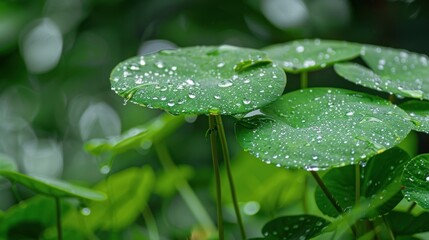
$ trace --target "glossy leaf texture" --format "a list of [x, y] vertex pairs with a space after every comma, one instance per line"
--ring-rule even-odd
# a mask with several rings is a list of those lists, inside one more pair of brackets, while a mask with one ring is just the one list
[[280, 44], [270, 46], [263, 49], [275, 62], [287, 72], [296, 73], [318, 70], [339, 62], [352, 59], [360, 55], [361, 45], [347, 42], [330, 40], [310, 39], [305, 39], [296, 41]]
[[[360, 188], [361, 198], [360, 202], [364, 205], [365, 217], [372, 218], [389, 212], [401, 201], [403, 197], [401, 193], [401, 177], [404, 166], [410, 158], [406, 152], [399, 148], [393, 148], [375, 156], [368, 161], [365, 167], [361, 167]], [[346, 211], [350, 210], [355, 204], [356, 181], [355, 166], [346, 166], [346, 167], [331, 169], [323, 176], [322, 180], [330, 191], [341, 207]], [[315, 194], [316, 203], [322, 212], [332, 217], [336, 217], [339, 215], [328, 200], [320, 187], [317, 186]], [[378, 201], [382, 201], [385, 203], [377, 204]]]
[[111, 73], [111, 81], [112, 89], [126, 100], [146, 107], [162, 109], [173, 114], [208, 114], [212, 113], [229, 115], [248, 112], [265, 105], [277, 99], [282, 93], [286, 83], [286, 77], [283, 71], [274, 65], [264, 52], [256, 50], [225, 45], [223, 46], [207, 46], [191, 47], [174, 50], [164, 50], [154, 54], [132, 58], [120, 63]]
[[98, 203], [89, 203], [87, 207], [87, 211], [81, 212], [81, 216], [71, 215], [66, 216], [64, 220], [64, 226], [77, 229], [82, 228], [82, 224], [79, 219], [84, 218], [85, 227], [91, 230], [95, 230], [99, 229], [120, 231], [136, 220], [146, 206], [148, 200], [153, 188], [155, 181], [154, 173], [151, 167], [147, 166], [142, 168], [132, 167], [112, 175], [104, 181], [96, 185], [94, 189], [101, 191], [106, 192], [110, 200]]
[[421, 99], [429, 99], [429, 72], [428, 57], [425, 55], [414, 53], [404, 50], [381, 47], [367, 45], [363, 48], [361, 56], [372, 70], [357, 64], [352, 63], [336, 64], [335, 69], [338, 74], [348, 80], [363, 86], [403, 97], [407, 97]]
[[95, 155], [103, 154], [101, 153], [105, 152], [110, 152], [117, 154], [126, 151], [130, 149], [139, 147], [147, 143], [151, 143], [167, 136], [180, 126], [185, 122], [184, 116], [173, 116], [169, 114], [161, 114], [160, 116], [152, 120], [148, 123], [141, 126], [135, 127], [125, 132], [119, 136], [115, 136], [107, 139], [95, 139], [88, 141], [85, 145], [85, 150]]
[[320, 234], [325, 227], [329, 224], [329, 221], [319, 217], [310, 215], [298, 215], [294, 216], [287, 216], [276, 218], [272, 220], [265, 224], [262, 230], [262, 233], [264, 237], [263, 239], [269, 240], [282, 239], [286, 240], [299, 239], [305, 240], [306, 239], [310, 239]]
[[429, 102], [425, 101], [411, 100], [406, 102], [399, 105], [402, 109], [408, 113], [411, 118], [411, 119], [414, 124], [414, 130], [426, 133], [429, 133]]
[[353, 164], [363, 161], [394, 146], [402, 141], [412, 129], [412, 123], [407, 120], [408, 116], [404, 111], [387, 101], [378, 97], [363, 93], [342, 89], [315, 88], [296, 91], [283, 95], [280, 99], [261, 109], [261, 114], [241, 119], [236, 126], [237, 137], [239, 144], [253, 155], [267, 163], [274, 164], [279, 167], [304, 169], [314, 171]]
[[415, 157], [405, 166], [402, 177], [403, 193], [406, 199], [410, 201], [414, 201], [420, 206], [425, 209], [429, 209], [429, 154], [423, 154]]

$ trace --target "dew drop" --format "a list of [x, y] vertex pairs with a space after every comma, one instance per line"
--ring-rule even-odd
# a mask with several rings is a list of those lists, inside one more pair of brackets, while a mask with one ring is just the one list
[[218, 85], [220, 87], [224, 88], [229, 87], [233, 85], [233, 83], [227, 80], [223, 80], [225, 81], [221, 81]]
[[86, 208], [82, 208], [80, 212], [81, 214], [85, 216], [89, 216], [91, 213], [91, 212], [90, 208], [84, 207]]
[[347, 116], [353, 116], [354, 114], [355, 113], [351, 111], [351, 112], [346, 113]]
[[221, 68], [226, 64], [223, 62], [219, 63], [217, 65], [218, 68]]
[[100, 167], [100, 171], [102, 174], [106, 174], [110, 173], [111, 169], [109, 165], [104, 165]]
[[213, 97], [216, 99], [221, 99], [221, 97], [216, 95]]
[[304, 52], [305, 48], [304, 50], [304, 46], [297, 46], [295, 50], [297, 50], [295, 51], [301, 53]]
[[429, 183], [429, 175], [427, 178], [426, 176], [426, 181], [428, 181]]
[[142, 66], [146, 65], [146, 63], [144, 59], [142, 57], [139, 62], [140, 65]]
[[310, 67], [315, 65], [317, 63], [313, 60], [306, 60], [305, 62], [304, 60], [303, 66], [306, 67]]
[[164, 63], [160, 61], [159, 61], [155, 63], [156, 67], [161, 68], [165, 67], [164, 66]]
[[188, 96], [189, 98], [193, 99], [197, 96], [191, 93], [189, 93]]
[[251, 103], [251, 100], [245, 99], [244, 98], [243, 102], [246, 106], [247, 105]]
[[171, 107], [172, 107], [176, 104], [172, 101], [171, 101], [166, 104]]
[[187, 79], [186, 82], [187, 84], [193, 86], [191, 85], [195, 85], [195, 82], [193, 80], [189, 79]]

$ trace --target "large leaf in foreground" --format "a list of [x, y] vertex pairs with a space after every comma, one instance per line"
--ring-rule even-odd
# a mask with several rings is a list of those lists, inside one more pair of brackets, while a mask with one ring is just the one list
[[322, 231], [330, 222], [320, 217], [309, 215], [298, 215], [296, 216], [286, 216], [277, 218], [272, 220], [265, 224], [262, 230], [264, 237], [263, 239], [269, 240], [282, 239], [286, 240], [291, 239], [310, 239], [315, 236], [319, 235]]
[[395, 94], [401, 96], [422, 99], [429, 99], [429, 60], [427, 56], [398, 49], [387, 48], [374, 46], [364, 46], [362, 53], [362, 57], [372, 70], [372, 71], [357, 64], [341, 64], [334, 66], [337, 73], [348, 80], [356, 83], [376, 90]]
[[106, 199], [106, 195], [104, 193], [92, 190], [91, 189], [75, 185], [62, 181], [58, 180], [35, 176], [30, 176], [22, 174], [17, 172], [11, 171], [0, 171], [0, 175], [14, 182], [21, 184], [34, 191], [43, 194], [54, 197], [75, 197], [83, 199], [93, 200], [98, 201], [102, 201]]
[[409, 213], [392, 211], [385, 218], [395, 236], [409, 236], [417, 233], [428, 232], [429, 230], [429, 212], [424, 212], [417, 216], [415, 216]]
[[394, 146], [403, 140], [411, 130], [412, 123], [407, 120], [408, 116], [404, 111], [387, 101], [378, 97], [363, 93], [341, 89], [316, 88], [297, 91], [283, 95], [280, 99], [261, 109], [262, 114], [240, 120], [237, 125], [237, 137], [240, 144], [247, 151], [266, 162], [274, 164], [279, 167], [298, 168], [309, 170], [319, 170], [356, 163], [363, 161]]
[[403, 193], [406, 199], [410, 201], [414, 201], [422, 207], [422, 208], [429, 209], [429, 154], [423, 154], [415, 157], [406, 165], [403, 174], [402, 179], [403, 189]]
[[[368, 204], [364, 208], [366, 217], [375, 217], [386, 213], [392, 210], [403, 198], [400, 192], [401, 184], [401, 176], [404, 166], [410, 158], [406, 152], [399, 148], [394, 148], [375, 156], [368, 161], [365, 167], [361, 167], [360, 192], [360, 201], [364, 204]], [[326, 186], [331, 192], [342, 208], [346, 210], [351, 209], [355, 204], [356, 181], [355, 166], [348, 166], [341, 168], [330, 169], [322, 178]], [[328, 200], [320, 187], [317, 187], [315, 194], [316, 202], [319, 208], [323, 213], [336, 218], [339, 215]], [[386, 201], [382, 204], [374, 204], [380, 200]], [[388, 192], [387, 189], [394, 192]], [[371, 206], [379, 206], [376, 208]]]
[[341, 61], [348, 60], [359, 56], [361, 47], [357, 44], [339, 41], [314, 39], [314, 40], [305, 39], [286, 43], [284, 44], [278, 44], [267, 47], [263, 49], [275, 62], [287, 72], [296, 73], [308, 71], [317, 70]]
[[154, 54], [131, 58], [121, 63], [112, 70], [111, 79], [112, 89], [128, 101], [153, 108], [159, 108], [174, 114], [207, 114], [211, 113], [228, 114], [244, 113], [272, 102], [281, 95], [286, 83], [285, 73], [279, 68], [274, 66], [263, 51], [254, 50], [230, 46], [207, 47], [191, 47], [174, 50], [165, 50]]
[[429, 102], [427, 101], [410, 100], [400, 105], [401, 108], [409, 114], [414, 124], [414, 130], [422, 132], [429, 133]]

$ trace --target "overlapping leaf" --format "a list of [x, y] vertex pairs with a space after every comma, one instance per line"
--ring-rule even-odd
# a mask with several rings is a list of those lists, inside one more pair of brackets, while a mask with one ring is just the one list
[[262, 232], [265, 237], [262, 239], [271, 240], [282, 239], [286, 240], [301, 239], [310, 239], [315, 236], [319, 235], [322, 231], [330, 222], [320, 217], [309, 215], [298, 215], [296, 216], [290, 216], [280, 217], [272, 220], [267, 223], [263, 228]]
[[429, 102], [425, 101], [411, 100], [400, 105], [401, 108], [409, 114], [414, 124], [414, 130], [422, 132], [429, 133]]
[[283, 95], [280, 99], [261, 109], [262, 114], [240, 120], [237, 125], [237, 137], [240, 144], [244, 149], [267, 163], [272, 163], [279, 167], [296, 168], [311, 170], [318, 170], [347, 165], [363, 161], [394, 146], [403, 140], [411, 130], [412, 124], [408, 119], [408, 115], [404, 111], [385, 100], [371, 95], [342, 89], [315, 88], [297, 91]]
[[429, 99], [429, 60], [427, 56], [402, 50], [396, 49], [373, 46], [364, 46], [361, 56], [372, 70], [366, 68], [358, 64], [350, 63], [336, 64], [335, 69], [338, 74], [348, 80], [360, 85], [377, 90], [405, 97], [424, 99]]
[[[404, 166], [410, 158], [406, 152], [399, 148], [394, 148], [375, 156], [369, 160], [365, 167], [361, 168], [360, 190], [361, 196], [360, 201], [368, 205], [364, 209], [366, 217], [375, 217], [386, 213], [392, 210], [402, 199], [402, 194], [400, 194], [401, 183], [400, 179]], [[351, 209], [355, 204], [356, 181], [355, 166], [347, 166], [345, 167], [332, 169], [324, 175], [322, 179], [326, 186], [338, 202], [342, 209], [347, 210]], [[324, 213], [335, 218], [339, 215], [328, 200], [322, 190], [318, 186], [315, 193], [316, 202], [320, 210]], [[383, 200], [383, 204], [377, 204], [377, 202]], [[392, 192], [388, 192], [387, 189], [391, 189]]]
[[296, 73], [317, 70], [341, 61], [348, 60], [359, 56], [360, 50], [361, 49], [360, 45], [346, 42], [314, 39], [314, 40], [305, 39], [271, 46], [264, 48], [263, 50], [268, 53], [269, 57], [273, 59], [281, 67], [287, 72]]
[[150, 55], [131, 58], [121, 63], [112, 70], [111, 79], [112, 89], [128, 101], [153, 108], [159, 108], [174, 114], [207, 114], [211, 113], [226, 114], [244, 113], [265, 105], [273, 101], [281, 95], [286, 83], [285, 73], [279, 68], [273, 65], [264, 52], [255, 50], [230, 46], [210, 47], [191, 47], [174, 50], [166, 50]]
[[422, 208], [429, 209], [429, 154], [423, 154], [415, 157], [406, 165], [403, 174], [402, 179], [403, 189], [403, 193], [406, 199], [410, 201], [414, 201], [422, 207]]

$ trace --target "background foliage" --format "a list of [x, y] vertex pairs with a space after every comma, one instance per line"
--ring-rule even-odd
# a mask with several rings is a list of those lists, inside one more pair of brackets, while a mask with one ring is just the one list
[[[414, 52], [429, 53], [429, 36], [426, 30], [429, 25], [429, 2], [422, 0], [368, 0], [364, 1], [326, 0], [234, 0], [179, 0], [175, 1], [161, 0], [4, 0], [0, 5], [0, 152], [14, 159], [22, 173], [62, 179], [88, 186], [97, 184], [96, 189], [106, 189], [101, 181], [108, 174], [116, 177], [109, 191], [121, 191], [122, 196], [112, 199], [118, 208], [114, 210], [118, 222], [108, 222], [99, 227], [100, 205], [73, 201], [64, 203], [65, 223], [68, 236], [104, 237], [108, 235], [122, 239], [146, 239], [150, 236], [160, 235], [161, 239], [183, 239], [191, 233], [196, 239], [206, 233], [198, 228], [198, 222], [211, 220], [197, 219], [175, 184], [186, 179], [213, 220], [215, 212], [212, 181], [209, 141], [204, 134], [207, 128], [206, 117], [190, 118], [175, 131], [163, 133], [175, 167], [166, 171], [149, 141], [143, 142], [140, 147], [114, 156], [106, 154], [95, 156], [86, 152], [82, 146], [90, 139], [111, 137], [148, 122], [161, 112], [126, 103], [110, 90], [109, 74], [115, 65], [126, 58], [163, 49], [199, 45], [214, 45], [227, 44], [255, 48], [302, 38], [337, 39], [407, 49]], [[302, 213], [307, 207], [313, 212], [319, 211], [312, 201], [315, 184], [299, 172], [285, 170], [269, 166], [241, 151], [233, 135], [233, 120], [227, 118], [226, 122], [238, 194], [249, 236], [259, 236], [263, 224], [274, 217]], [[18, 205], [8, 182], [0, 178], [0, 218], [26, 208], [45, 211], [46, 219], [34, 219], [24, 214], [31, 226], [47, 226], [44, 237], [53, 236], [47, 228], [52, 225], [54, 213], [45, 206], [48, 200], [38, 197], [33, 199], [34, 193], [25, 188], [17, 188], [19, 195], [30, 202], [24, 207]], [[323, 86], [340, 87], [383, 95], [342, 80], [331, 68], [309, 74], [310, 86]], [[411, 157], [419, 153], [427, 152], [428, 137], [423, 134], [413, 134], [406, 148]], [[11, 226], [2, 225], [1, 234], [13, 234], [24, 225], [30, 235], [34, 234], [26, 221], [14, 220]], [[226, 192], [224, 200], [230, 237], [236, 233], [231, 203]], [[287, 92], [299, 89], [299, 81], [296, 75], [288, 74]], [[79, 214], [92, 216], [87, 219], [85, 232], [77, 231], [83, 226], [75, 226], [76, 219], [80, 219]], [[134, 176], [141, 178], [138, 185], [130, 184]], [[304, 196], [310, 200], [305, 207], [301, 200]], [[302, 190], [305, 183], [311, 187], [309, 191]], [[79, 215], [73, 211], [71, 206], [77, 206]], [[32, 212], [32, 216], [38, 216], [38, 212]]]

